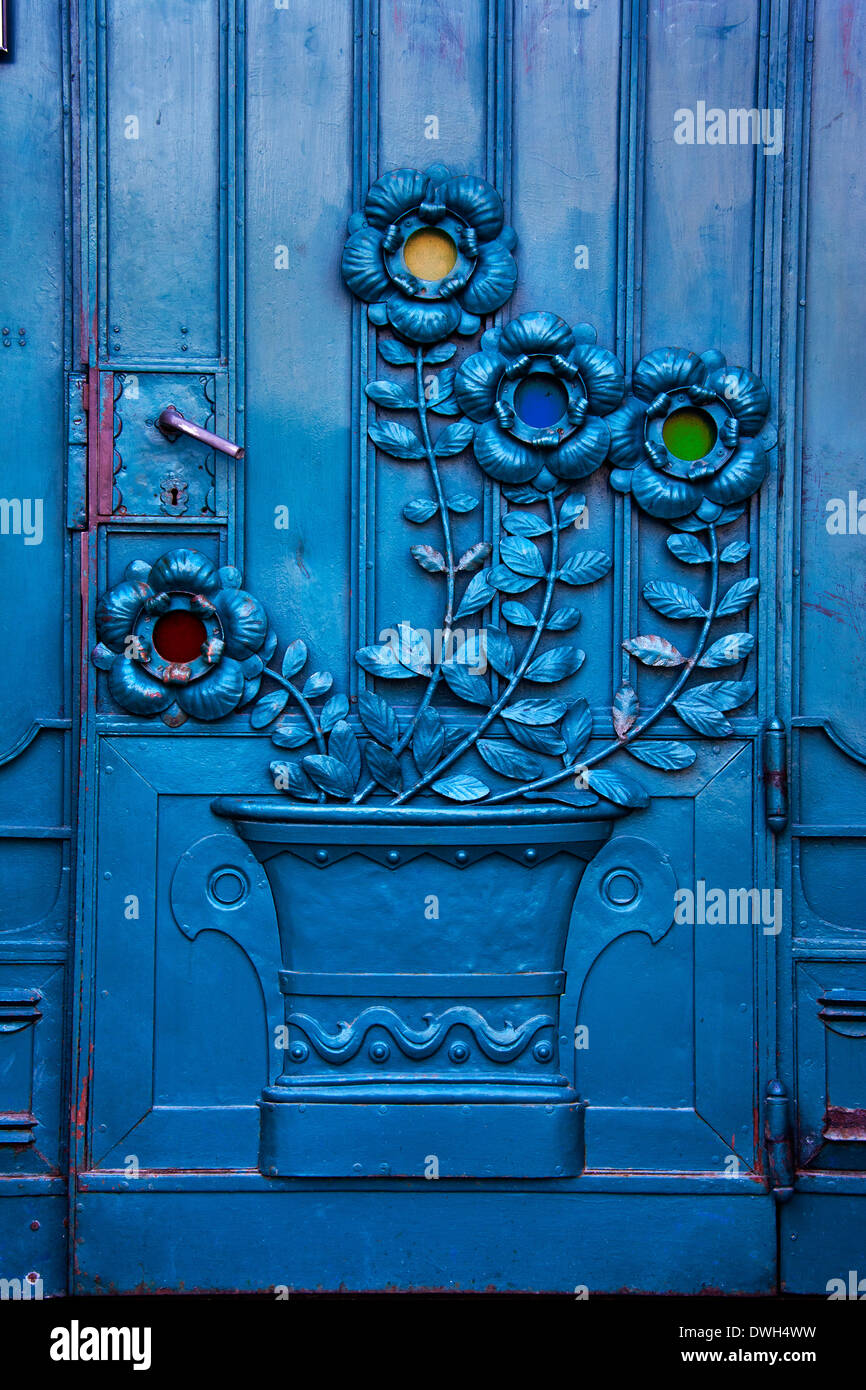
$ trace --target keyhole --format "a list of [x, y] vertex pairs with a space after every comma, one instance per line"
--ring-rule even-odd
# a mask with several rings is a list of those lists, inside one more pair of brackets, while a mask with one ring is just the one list
[[171, 506], [178, 506], [178, 486], [172, 486], [171, 491]]

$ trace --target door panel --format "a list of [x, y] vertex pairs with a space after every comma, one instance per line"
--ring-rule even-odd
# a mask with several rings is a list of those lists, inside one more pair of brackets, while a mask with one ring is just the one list
[[[0, 747], [0, 1082], [0, 1163], [16, 1258], [30, 1250], [15, 1203], [34, 1191], [62, 1206], [78, 1251], [71, 1288], [425, 1287], [762, 1292], [775, 1287], [777, 1219], [788, 1287], [823, 1292], [862, 1217], [866, 933], [860, 909], [866, 751], [857, 638], [863, 625], [856, 436], [857, 356], [849, 329], [863, 273], [854, 261], [863, 211], [856, 77], [863, 23], [839, 0], [808, 21], [805, 2], [704, 6], [521, 0], [165, 0], [69, 0], [59, 16], [22, 17], [15, 62], [0, 69], [0, 101], [9, 102], [16, 197], [7, 228], [0, 370], [10, 400], [8, 484], [44, 500], [44, 541], [0, 535], [4, 598], [40, 662], [27, 683], [7, 661]], [[347, 222], [380, 174], [436, 163], [492, 181], [518, 234], [519, 284], [499, 318], [543, 307], [592, 326], [626, 366], [668, 342], [747, 364], [767, 381], [781, 435], [773, 476], [723, 535], [751, 547], [725, 578], [760, 577], [760, 601], [719, 628], [757, 639], [744, 676], [757, 687], [723, 739], [698, 741], [669, 710], [656, 735], [694, 743], [697, 760], [674, 778], [642, 767], [652, 802], [623, 821], [580, 885], [568, 951], [559, 1047], [586, 1106], [586, 1170], [559, 1179], [266, 1178], [257, 1166], [259, 1092], [282, 1071], [280, 952], [274, 903], [262, 867], [210, 806], [214, 796], [270, 793], [269, 746], [240, 707], [211, 724], [129, 714], [91, 663], [97, 601], [134, 564], [183, 546], [240, 569], [283, 644], [299, 638], [350, 699], [350, 725], [369, 681], [352, 656], [403, 617], [433, 631], [441, 619], [396, 518], [419, 489], [415, 474], [369, 444], [366, 384], [387, 366], [377, 332], [339, 277]], [[581, 543], [614, 557], [610, 580], [581, 594], [580, 643], [589, 658], [555, 693], [590, 701], [598, 747], [609, 736], [611, 692], [631, 680], [645, 710], [655, 705], [667, 676], [629, 661], [622, 641], [646, 631], [677, 641], [682, 627], [645, 603], [647, 581], [688, 582], [663, 526], [613, 491], [603, 468], [586, 480]], [[676, 113], [705, 106], [783, 113], [784, 149], [674, 139]], [[764, 727], [777, 715], [790, 735], [792, 826], [776, 837], [765, 818]], [[499, 489], [462, 457], [449, 463], [449, 488], [481, 493], [478, 512], [455, 517], [456, 546], [501, 539]], [[797, 1171], [794, 1197], [766, 1143], [764, 1097], [774, 1076], [788, 1088]], [[245, 448], [241, 460], [162, 433], [155, 422], [165, 405]], [[715, 920], [703, 910], [709, 894], [766, 894], [770, 918]], [[53, 1288], [66, 1281], [60, 1222], [52, 1217], [37, 1235]], [[83, 753], [77, 787], [70, 738], [79, 675]], [[78, 903], [74, 985], [66, 972], [71, 904]], [[831, 498], [846, 503], [844, 533], [827, 529]], [[446, 723], [463, 725], [467, 706], [445, 698]]]

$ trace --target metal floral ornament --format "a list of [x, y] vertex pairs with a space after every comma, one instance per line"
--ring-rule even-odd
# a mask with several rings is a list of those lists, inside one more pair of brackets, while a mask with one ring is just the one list
[[428, 344], [454, 333], [471, 334], [479, 328], [479, 316], [495, 312], [512, 295], [518, 271], [512, 253], [517, 241], [513, 229], [505, 226], [502, 200], [494, 188], [483, 179], [469, 175], [453, 176], [445, 166], [437, 165], [423, 173], [406, 168], [388, 173], [371, 185], [362, 213], [354, 214], [348, 224], [349, 236], [343, 252], [342, 273], [347, 287], [360, 299], [370, 304], [369, 317], [376, 325], [388, 325], [407, 341]]
[[740, 505], [758, 490], [770, 467], [765, 450], [774, 442], [775, 434], [765, 426], [770, 402], [765, 385], [752, 371], [742, 367], [728, 367], [720, 351], [708, 351], [700, 356], [680, 348], [662, 348], [649, 353], [639, 362], [633, 373], [633, 395], [609, 417], [611, 487], [632, 495], [643, 511], [687, 530], [698, 530], [711, 523], [723, 524], [741, 514]]
[[268, 636], [268, 617], [258, 600], [240, 588], [241, 574], [231, 566], [218, 569], [207, 557], [193, 550], [174, 549], [152, 564], [135, 560], [126, 569], [123, 580], [102, 594], [95, 613], [98, 644], [91, 655], [95, 665], [108, 672], [109, 691], [120, 706], [136, 716], [160, 713], [168, 724], [179, 724], [188, 716], [208, 722], [226, 716], [257, 693]]
[[475, 456], [482, 469], [495, 480], [511, 484], [532, 482], [538, 491], [548, 491], [560, 481], [587, 477], [605, 460], [610, 442], [608, 426], [602, 418], [620, 404], [624, 390], [623, 368], [612, 352], [596, 346], [596, 331], [585, 323], [573, 329], [554, 313], [537, 311], [522, 314], [502, 328], [483, 334], [482, 351], [467, 358], [456, 373], [455, 400], [469, 418], [480, 423], [473, 442]]

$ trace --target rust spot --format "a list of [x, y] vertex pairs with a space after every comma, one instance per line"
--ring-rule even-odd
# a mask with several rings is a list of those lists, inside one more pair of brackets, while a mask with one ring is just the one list
[[828, 1105], [825, 1114], [823, 1133], [824, 1138], [832, 1142], [866, 1142], [866, 1108], [850, 1108]]

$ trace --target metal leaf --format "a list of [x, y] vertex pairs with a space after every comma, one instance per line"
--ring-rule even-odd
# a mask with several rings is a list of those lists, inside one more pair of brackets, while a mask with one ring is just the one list
[[517, 742], [532, 750], [558, 756], [566, 751], [566, 745], [564, 740], [553, 726], [532, 727], [518, 722], [514, 722], [506, 726], [511, 734]]
[[458, 661], [443, 662], [441, 668], [442, 674], [452, 692], [468, 702], [489, 707], [494, 701], [488, 684], [482, 675], [472, 674], [468, 666]]
[[678, 770], [691, 765], [696, 759], [696, 751], [693, 747], [677, 741], [643, 742], [637, 741], [627, 745], [627, 751], [636, 759], [653, 767], [665, 770]]
[[402, 512], [405, 519], [416, 524], [424, 523], [438, 512], [438, 504], [434, 499], [420, 497], [411, 500], [404, 505]]
[[313, 738], [313, 732], [308, 723], [294, 721], [278, 724], [271, 734], [271, 740], [276, 746], [288, 748], [297, 748], [303, 746]]
[[456, 421], [441, 432], [434, 444], [434, 452], [437, 458], [454, 456], [464, 451], [472, 441], [474, 434], [474, 425], [468, 420], [462, 419]]
[[559, 515], [559, 523], [561, 527], [569, 525], [584, 512], [586, 505], [586, 496], [570, 495], [565, 498], [562, 504]]
[[500, 775], [517, 780], [528, 781], [542, 777], [545, 769], [541, 762], [519, 748], [500, 740], [490, 740], [480, 739], [477, 743], [477, 750], [486, 763]]
[[488, 571], [490, 584], [497, 590], [508, 593], [519, 593], [524, 592], [538, 584], [538, 578], [521, 575], [516, 573], [505, 564], [498, 564]]
[[333, 675], [329, 672], [318, 671], [311, 674], [304, 686], [302, 692], [305, 698], [311, 699], [326, 693], [331, 687], [333, 683]]
[[544, 653], [533, 661], [524, 674], [527, 680], [539, 682], [555, 682], [573, 674], [578, 670], [585, 660], [585, 653], [573, 645], [560, 648], [554, 648]]
[[485, 569], [474, 576], [465, 590], [463, 597], [456, 614], [457, 619], [469, 616], [479, 611], [491, 603], [496, 596], [496, 592], [490, 583], [491, 569]]
[[400, 766], [394, 754], [376, 743], [370, 743], [365, 747], [364, 756], [368, 770], [375, 781], [392, 792], [399, 793], [402, 789], [402, 776]]
[[722, 681], [710, 682], [694, 688], [693, 693], [697, 699], [710, 702], [723, 711], [727, 711], [747, 703], [754, 693], [754, 686], [748, 682], [724, 680]]
[[667, 548], [682, 562], [690, 564], [702, 564], [709, 563], [711, 558], [709, 553], [696, 536], [687, 533], [670, 535], [667, 539]]
[[355, 659], [361, 667], [377, 677], [392, 680], [402, 680], [411, 679], [417, 673], [400, 663], [391, 645], [372, 645], [358, 650], [355, 654]]
[[625, 684], [617, 692], [614, 698], [612, 708], [612, 719], [615, 733], [620, 740], [625, 737], [636, 721], [639, 711], [639, 703], [636, 691], [631, 685]]
[[462, 514], [472, 512], [479, 504], [480, 498], [474, 494], [466, 493], [461, 493], [446, 498], [446, 504], [449, 511]]
[[284, 678], [289, 679], [300, 671], [306, 663], [308, 655], [307, 647], [302, 640], [298, 639], [289, 644], [284, 653], [281, 670]]
[[350, 725], [341, 719], [336, 723], [331, 731], [328, 741], [328, 751], [329, 755], [345, 764], [348, 768], [353, 780], [353, 786], [357, 784], [361, 771], [361, 755], [358, 740]]
[[717, 639], [698, 662], [698, 666], [704, 668], [716, 668], [734, 664], [746, 658], [755, 647], [755, 639], [749, 632], [736, 632]]
[[551, 529], [550, 525], [534, 514], [523, 512], [508, 512], [503, 519], [503, 527], [510, 535], [527, 537], [544, 535], [549, 533]]
[[411, 553], [420, 566], [428, 572], [433, 573], [445, 572], [446, 567], [446, 561], [440, 552], [428, 544], [417, 544], [410, 548]]
[[507, 679], [513, 674], [515, 667], [515, 653], [513, 645], [509, 637], [499, 628], [491, 626], [484, 629], [484, 645], [483, 650], [490, 666], [500, 675]]
[[534, 726], [556, 724], [566, 712], [567, 705], [564, 701], [552, 699], [525, 699], [504, 708], [500, 713], [503, 720]]
[[378, 349], [383, 358], [392, 365], [402, 366], [414, 364], [414, 353], [401, 342], [395, 339], [379, 339]]
[[428, 364], [436, 364], [445, 362], [451, 359], [454, 355], [456, 351], [456, 344], [447, 343], [437, 344], [424, 354], [424, 362]]
[[545, 630], [552, 631], [568, 631], [574, 629], [580, 621], [581, 613], [579, 609], [571, 606], [563, 606], [552, 613], [545, 625]]
[[721, 561], [725, 563], [732, 564], [738, 563], [747, 558], [751, 550], [751, 546], [749, 542], [743, 541], [733, 541], [726, 546], [722, 551], [720, 557]]
[[673, 644], [661, 636], [654, 635], [638, 636], [622, 643], [623, 648], [645, 665], [651, 667], [676, 667], [684, 664], [686, 659]]
[[689, 619], [706, 617], [706, 611], [693, 593], [683, 586], [669, 581], [653, 580], [644, 586], [643, 595], [647, 603], [657, 611], [668, 617], [676, 619]]
[[470, 802], [479, 800], [489, 794], [489, 788], [477, 778], [463, 774], [458, 774], [447, 778], [438, 780], [432, 784], [433, 790], [443, 797], [459, 802]]
[[429, 706], [418, 719], [412, 741], [412, 755], [419, 773], [423, 775], [430, 771], [441, 759], [445, 750], [445, 736], [440, 714]]
[[692, 695], [675, 701], [673, 706], [684, 722], [701, 734], [712, 737], [725, 736], [733, 732], [733, 727], [716, 705], [707, 700], [701, 700]]
[[457, 572], [472, 572], [480, 568], [484, 561], [491, 553], [492, 547], [489, 542], [483, 541], [472, 545], [460, 558], [457, 565]]
[[351, 798], [356, 783], [348, 766], [339, 758], [318, 754], [305, 756], [301, 761], [301, 766], [313, 782], [322, 790], [331, 795], [344, 800]]
[[399, 422], [388, 421], [371, 424], [368, 431], [371, 439], [378, 448], [393, 457], [402, 460], [420, 459], [425, 457], [425, 450], [421, 441], [415, 433]]
[[317, 801], [318, 794], [316, 787], [306, 774], [298, 763], [272, 761], [269, 765], [273, 779], [279, 778], [286, 782], [285, 790], [294, 797], [303, 800]]
[[747, 608], [759, 591], [759, 580], [755, 578], [748, 578], [732, 585], [720, 602], [717, 609], [717, 616], [725, 616], [735, 614]]
[[584, 750], [592, 734], [592, 715], [587, 701], [581, 696], [568, 711], [561, 724], [561, 733], [566, 745], [565, 750], [568, 761], [573, 762]]
[[330, 698], [322, 709], [319, 719], [320, 728], [324, 732], [331, 730], [339, 721], [343, 720], [349, 709], [349, 702], [345, 695], [339, 694]]
[[612, 565], [612, 560], [605, 552], [589, 550], [575, 553], [559, 571], [558, 579], [565, 583], [575, 586], [594, 582], [608, 573]]
[[500, 548], [501, 559], [516, 574], [538, 578], [543, 577], [546, 571], [543, 557], [537, 546], [524, 536], [510, 536], [503, 539]]
[[591, 768], [581, 775], [590, 788], [604, 798], [618, 805], [636, 808], [648, 805], [650, 798], [642, 786], [621, 774], [615, 774], [607, 770]]
[[506, 601], [501, 604], [501, 613], [508, 623], [520, 627], [535, 627], [537, 618], [526, 605], [515, 601]]
[[399, 726], [395, 715], [389, 703], [381, 696], [372, 692], [361, 692], [358, 697], [358, 712], [360, 720], [369, 734], [380, 743], [391, 749], [399, 740]]
[[401, 386], [387, 380], [376, 380], [368, 383], [365, 388], [366, 395], [377, 404], [395, 410], [417, 408], [417, 401]]
[[250, 715], [250, 722], [252, 727], [258, 729], [263, 728], [280, 715], [288, 702], [288, 693], [282, 690], [278, 690], [270, 693], [261, 698], [252, 709]]

